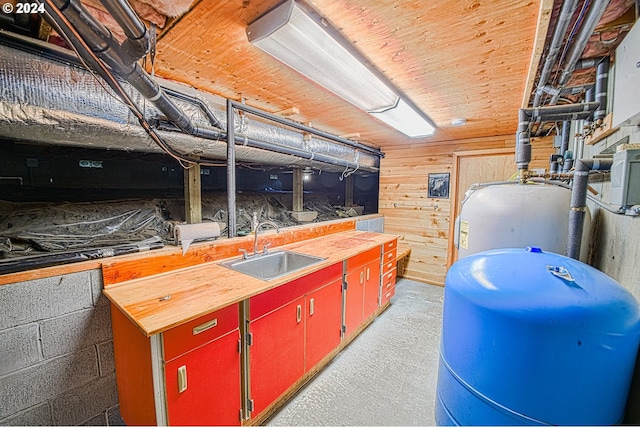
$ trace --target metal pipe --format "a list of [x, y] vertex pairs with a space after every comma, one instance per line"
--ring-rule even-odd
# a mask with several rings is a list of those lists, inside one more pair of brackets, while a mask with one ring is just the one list
[[[167, 96], [151, 76], [136, 62], [126, 64], [120, 53], [121, 47], [108, 30], [77, 0], [46, 0], [46, 6], [59, 9], [69, 21], [82, 39], [98, 57], [102, 60], [117, 74], [124, 79], [149, 100], [172, 122], [186, 133], [193, 135], [195, 129], [191, 122]], [[56, 12], [51, 9], [48, 16], [55, 20], [54, 24], [62, 27], [60, 20], [56, 18]], [[73, 34], [65, 33], [75, 46], [78, 41]]]
[[595, 101], [599, 103], [599, 107], [594, 113], [594, 120], [598, 124], [600, 124], [606, 115], [607, 101], [607, 89], [608, 83], [609, 63], [610, 61], [608, 56], [602, 59], [602, 61], [597, 64], [597, 68], [595, 88]]
[[121, 53], [127, 56], [126, 60], [133, 62], [145, 56], [149, 49], [149, 36], [146, 27], [126, 0], [100, 0], [103, 5], [116, 21], [123, 30], [127, 38], [122, 45]]
[[577, 159], [575, 165], [575, 170], [573, 176], [573, 182], [569, 216], [568, 238], [567, 242], [566, 255], [571, 258], [579, 260], [586, 209], [587, 190], [589, 171], [594, 170], [610, 170], [612, 163], [612, 159]]
[[227, 234], [229, 238], [235, 237], [236, 227], [236, 185], [235, 162], [235, 119], [234, 115], [235, 111], [233, 105], [233, 101], [228, 99], [226, 112], [227, 118], [227, 202], [228, 206], [227, 227]]
[[532, 106], [537, 108], [540, 104], [541, 98], [544, 93], [543, 89], [547, 83], [552, 70], [555, 64], [557, 56], [560, 50], [569, 24], [577, 6], [577, 0], [565, 0], [562, 6], [549, 48], [540, 76], [540, 77]]
[[[348, 168], [360, 168], [359, 164], [342, 158], [337, 158], [322, 154], [298, 149], [297, 148], [268, 142], [261, 141], [234, 133], [234, 140], [236, 144], [273, 152], [281, 154], [285, 154], [332, 165]], [[208, 127], [199, 126], [195, 128], [194, 136], [215, 140], [228, 140], [226, 133]], [[177, 131], [176, 127], [168, 123], [160, 122], [155, 126], [160, 130]]]
[[589, 39], [593, 33], [605, 10], [609, 3], [609, 0], [594, 0], [590, 8], [586, 15], [585, 19], [577, 34], [575, 42], [572, 45], [567, 55], [567, 59], [563, 68], [562, 73], [558, 81], [558, 86], [565, 86], [569, 80], [575, 68], [576, 64], [583, 52]]

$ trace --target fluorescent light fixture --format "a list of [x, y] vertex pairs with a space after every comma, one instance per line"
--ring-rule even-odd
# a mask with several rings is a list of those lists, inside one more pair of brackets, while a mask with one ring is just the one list
[[435, 127], [428, 122], [419, 112], [414, 109], [406, 102], [402, 99], [399, 99], [397, 104], [393, 107], [379, 112], [372, 111], [370, 114], [387, 124], [395, 128], [408, 136], [413, 138], [429, 136], [435, 132]]
[[[432, 135], [435, 130], [425, 115], [404, 101], [393, 87], [378, 72], [366, 65], [366, 61], [334, 30], [323, 20], [304, 9], [293, 0], [288, 0], [256, 20], [247, 27], [247, 35], [250, 42], [264, 51], [300, 73], [356, 106], [411, 137]], [[432, 129], [427, 134], [426, 129]]]

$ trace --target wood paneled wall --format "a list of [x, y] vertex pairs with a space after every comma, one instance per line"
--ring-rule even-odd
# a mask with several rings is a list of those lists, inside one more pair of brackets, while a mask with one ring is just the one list
[[[381, 160], [379, 212], [385, 216], [385, 233], [399, 234], [400, 240], [411, 247], [411, 252], [404, 274], [405, 278], [442, 286], [446, 275], [450, 214], [450, 199], [428, 198], [428, 173], [452, 172], [453, 153], [462, 151], [507, 148], [514, 147], [516, 137], [512, 134], [501, 136], [435, 143], [433, 147], [425, 146], [385, 150], [386, 156]], [[548, 157], [554, 152], [552, 138], [533, 138], [532, 143], [533, 153], [530, 168], [548, 168]], [[514, 174], [517, 167], [514, 161]]]

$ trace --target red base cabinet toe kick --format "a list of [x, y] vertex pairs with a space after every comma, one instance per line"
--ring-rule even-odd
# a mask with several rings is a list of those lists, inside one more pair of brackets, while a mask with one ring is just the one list
[[349, 258], [335, 261], [322, 269], [256, 294], [239, 302], [204, 315], [174, 327], [154, 329], [162, 332], [147, 336], [116, 306], [111, 306], [116, 372], [121, 415], [127, 425], [255, 425], [264, 422], [287, 398], [307, 381], [386, 307], [395, 289], [396, 240], [387, 239], [370, 245]]

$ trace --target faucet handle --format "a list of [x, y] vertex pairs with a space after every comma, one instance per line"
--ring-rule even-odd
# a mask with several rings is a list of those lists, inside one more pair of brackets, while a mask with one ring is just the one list
[[265, 244], [264, 242], [263, 249], [263, 254], [267, 254], [268, 253], [268, 249], [271, 245], [271, 242], [266, 242]]
[[248, 253], [246, 249], [244, 249], [240, 248], [239, 250], [242, 254], [243, 259], [246, 260], [248, 259]]

